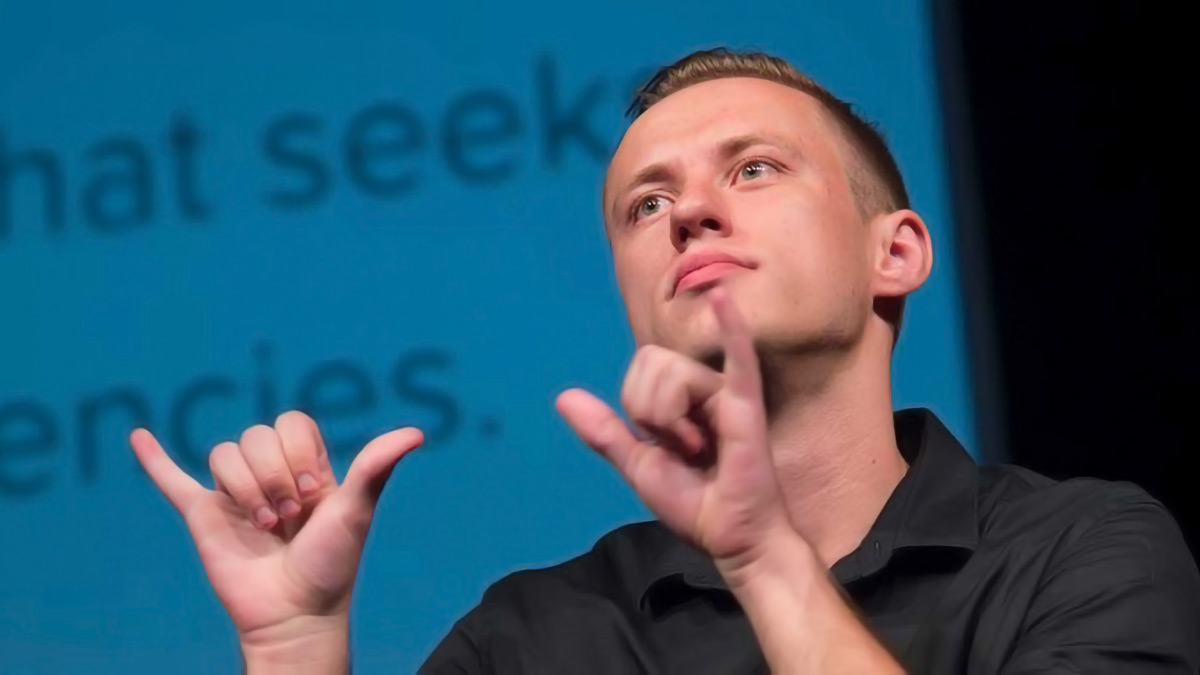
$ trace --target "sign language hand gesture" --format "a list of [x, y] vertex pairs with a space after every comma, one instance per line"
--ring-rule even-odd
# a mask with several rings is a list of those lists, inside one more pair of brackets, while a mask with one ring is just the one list
[[312, 418], [296, 411], [281, 414], [274, 427], [258, 425], [245, 430], [238, 443], [220, 443], [209, 456], [216, 488], [209, 491], [177, 466], [150, 432], [138, 428], [129, 437], [133, 450], [155, 484], [185, 519], [212, 587], [231, 616], [244, 645], [280, 643], [310, 635], [323, 619], [333, 626], [347, 620], [358, 565], [379, 496], [397, 461], [423, 441], [422, 433], [413, 427], [395, 430], [375, 438], [357, 455], [340, 486], [335, 478], [321, 434]]
[[[712, 555], [723, 574], [752, 563], [773, 535], [785, 532], [795, 537], [784, 508], [768, 445], [761, 377], [751, 335], [726, 290], [718, 286], [707, 293], [718, 323], [725, 356], [723, 372], [718, 372], [684, 355], [656, 346], [640, 347], [626, 375], [621, 400], [632, 422], [650, 437], [640, 440], [604, 402], [580, 389], [564, 391], [557, 400], [557, 408], [583, 441], [611, 462], [663, 524]], [[696, 461], [709, 454], [709, 462]]]

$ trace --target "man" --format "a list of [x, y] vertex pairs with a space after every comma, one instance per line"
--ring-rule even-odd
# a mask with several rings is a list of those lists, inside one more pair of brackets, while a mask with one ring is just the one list
[[[1162, 506], [1133, 486], [1084, 480], [1058, 483], [1013, 467], [978, 469], [932, 413], [891, 411], [890, 362], [905, 297], [926, 280], [932, 264], [930, 233], [909, 204], [899, 172], [879, 135], [836, 98], [777, 58], [717, 50], [696, 53], [660, 71], [638, 95], [636, 116], [609, 165], [602, 203], [618, 281], [638, 347], [620, 397], [637, 434], [604, 403], [580, 389], [561, 393], [557, 407], [582, 440], [610, 460], [659, 519], [612, 531], [589, 553], [552, 568], [513, 574], [490, 587], [479, 606], [457, 623], [421, 669], [428, 673], [1196, 673], [1200, 666], [1200, 577], [1177, 528]], [[356, 569], [378, 496], [396, 461], [422, 441], [417, 429], [394, 430], [367, 444], [338, 486], [314, 421], [292, 411], [213, 450], [210, 462], [217, 488], [209, 492], [177, 468], [147, 431], [136, 430], [130, 440], [146, 470], [187, 520], [211, 583], [237, 626], [249, 673], [338, 673], [348, 669], [348, 611]]]

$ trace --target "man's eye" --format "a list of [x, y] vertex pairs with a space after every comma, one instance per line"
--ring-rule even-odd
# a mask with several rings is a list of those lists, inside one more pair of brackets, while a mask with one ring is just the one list
[[767, 171], [773, 168], [770, 164], [761, 160], [752, 160], [743, 165], [738, 172], [740, 178], [747, 179], [753, 179], [762, 175]]
[[641, 200], [635, 205], [633, 216], [634, 220], [643, 217], [652, 215], [661, 209], [660, 201], [661, 197], [652, 195]]

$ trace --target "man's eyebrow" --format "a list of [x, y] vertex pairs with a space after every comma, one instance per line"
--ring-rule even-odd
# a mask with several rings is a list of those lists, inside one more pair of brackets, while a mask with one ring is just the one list
[[[717, 145], [714, 154], [721, 160], [727, 160], [756, 145], [771, 145], [797, 156], [801, 152], [792, 142], [777, 136], [751, 133], [728, 138]], [[622, 197], [643, 183], [666, 181], [671, 177], [672, 172], [668, 164], [661, 162], [649, 165], [638, 171], [613, 197], [611, 207], [615, 216], [617, 206]]]
[[795, 155], [800, 155], [801, 153], [797, 146], [791, 141], [780, 136], [754, 133], [750, 133], [726, 139], [717, 146], [716, 154], [721, 159], [728, 159], [739, 154], [749, 148], [758, 145], [770, 145]]
[[649, 165], [640, 170], [627, 182], [623, 188], [615, 193], [612, 202], [612, 210], [615, 217], [617, 215], [616, 208], [623, 196], [627, 194], [638, 186], [646, 183], [667, 181], [673, 173], [667, 163], [661, 162]]

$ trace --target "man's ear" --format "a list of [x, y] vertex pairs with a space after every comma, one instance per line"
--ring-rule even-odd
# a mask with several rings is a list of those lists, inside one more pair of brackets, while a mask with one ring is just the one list
[[880, 214], [871, 221], [871, 240], [873, 268], [872, 277], [872, 296], [877, 297], [903, 297], [920, 287], [930, 275], [933, 258], [932, 244], [927, 227], [919, 215], [911, 210], [904, 209], [885, 214]]

